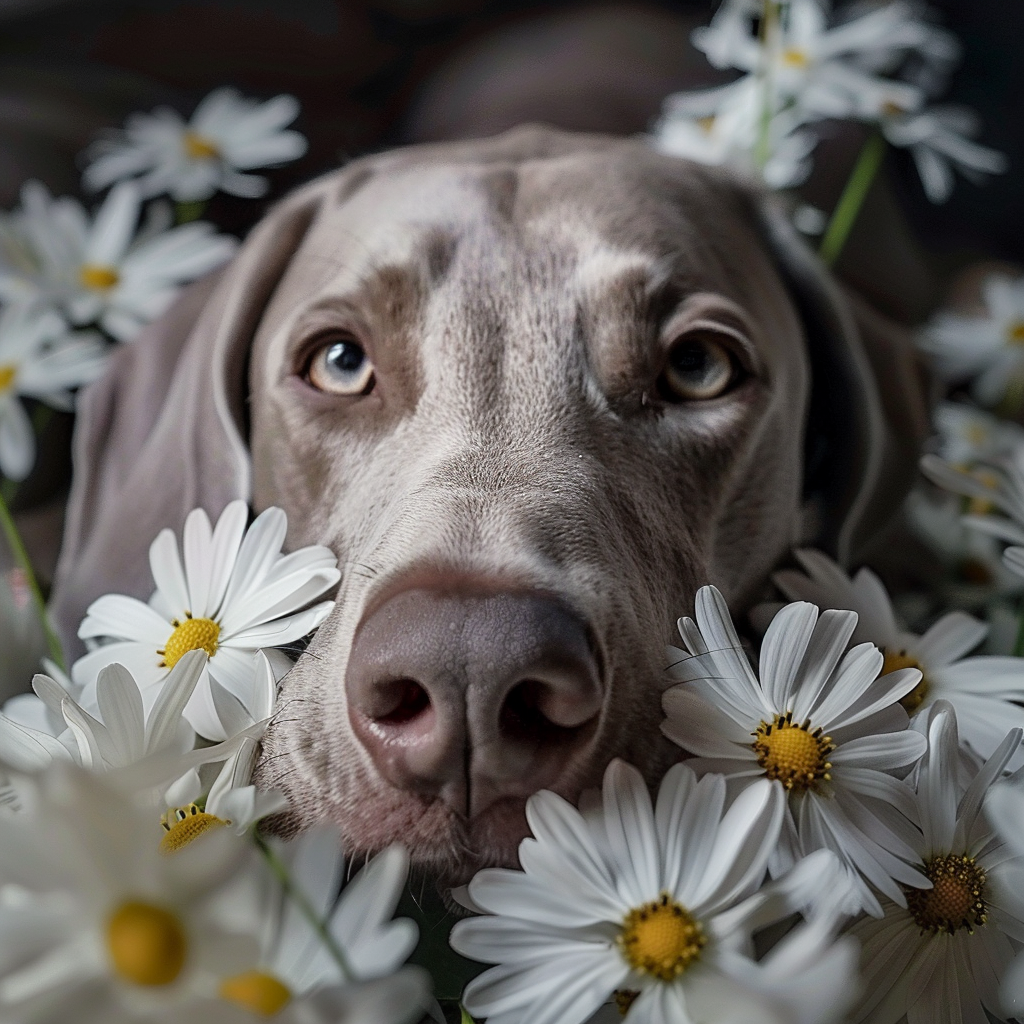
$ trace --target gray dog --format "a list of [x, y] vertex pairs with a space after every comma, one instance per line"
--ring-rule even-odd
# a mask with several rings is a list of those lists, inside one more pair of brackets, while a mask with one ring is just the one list
[[54, 606], [69, 646], [87, 603], [108, 590], [149, 597], [146, 548], [162, 526], [178, 530], [194, 505], [216, 514], [234, 497], [288, 511], [291, 544], [328, 543], [344, 568], [336, 608], [283, 684], [281, 707], [266, 740], [259, 779], [286, 792], [296, 810], [286, 829], [333, 818], [353, 850], [368, 851], [401, 839], [418, 861], [452, 882], [482, 865], [514, 862], [528, 794], [547, 787], [574, 799], [618, 755], [656, 777], [677, 754], [659, 739], [665, 645], [700, 585], [713, 581], [739, 610], [761, 595], [769, 573], [794, 545], [814, 543], [848, 560], [884, 520], [904, 488], [926, 420], [919, 381], [905, 339], [845, 297], [756, 190], [726, 174], [655, 154], [639, 142], [526, 127], [489, 140], [411, 148], [362, 159], [290, 196], [259, 225], [226, 272], [191, 289], [82, 401], [73, 495]]

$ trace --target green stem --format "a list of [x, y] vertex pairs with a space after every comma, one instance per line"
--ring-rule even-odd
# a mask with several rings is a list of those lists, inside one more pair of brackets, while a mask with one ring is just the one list
[[827, 225], [819, 250], [822, 260], [829, 266], [833, 266], [840, 255], [881, 165], [886, 151], [885, 138], [875, 130], [864, 144], [848, 181]]
[[357, 980], [357, 975], [348, 963], [346, 955], [310, 903], [304, 892], [293, 883], [287, 867], [266, 841], [258, 833], [255, 837], [256, 843], [271, 870], [281, 884], [286, 894], [298, 908], [322, 941], [342, 973], [346, 982], [353, 982]]
[[763, 172], [771, 157], [771, 124], [773, 116], [772, 78], [773, 58], [772, 48], [776, 47], [779, 10], [778, 0], [764, 0], [760, 30], [760, 40], [762, 56], [761, 81], [762, 91], [762, 105], [758, 138], [755, 153], [755, 161], [759, 170]]
[[1014, 657], [1024, 657], [1024, 605], [1022, 603], [1020, 619], [1020, 623], [1014, 645], [1013, 652]]
[[194, 201], [190, 202], [177, 202], [175, 205], [175, 222], [177, 226], [197, 220], [201, 217], [206, 207], [206, 201]]
[[16, 563], [24, 572], [29, 589], [43, 628], [51, 658], [63, 671], [67, 670], [60, 642], [51, 626], [44, 599], [33, 570], [32, 565], [6, 501], [0, 494], [0, 523]]
[[475, 1024], [474, 1020], [467, 1011], [465, 1007], [460, 1004], [461, 1018], [461, 1024]]

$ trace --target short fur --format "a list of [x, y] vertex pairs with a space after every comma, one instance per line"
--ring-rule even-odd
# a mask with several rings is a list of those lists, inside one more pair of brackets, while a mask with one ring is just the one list
[[[511, 863], [525, 827], [523, 794], [513, 794], [474, 819], [386, 783], [351, 731], [344, 690], [347, 653], [361, 621], [393, 593], [425, 581], [485, 581], [490, 588], [554, 594], [587, 622], [603, 667], [604, 706], [591, 741], [573, 756], [555, 788], [573, 799], [617, 755], [634, 762], [653, 779], [679, 754], [659, 737], [665, 645], [700, 584], [714, 582], [739, 609], [760, 594], [770, 571], [795, 544], [818, 543], [846, 560], [876, 529], [900, 495], [926, 421], [918, 378], [904, 338], [848, 301], [759, 192], [727, 174], [656, 154], [639, 142], [526, 127], [489, 140], [411, 148], [362, 159], [285, 199], [259, 226], [218, 280], [200, 283], [120, 358], [82, 400], [73, 495], [54, 608], [69, 645], [88, 602], [108, 590], [149, 597], [146, 547], [162, 526], [178, 529], [196, 504], [215, 515], [235, 496], [288, 511], [290, 545], [329, 544], [344, 571], [334, 611], [284, 681], [279, 712], [266, 738], [258, 779], [288, 793], [297, 827], [327, 816], [338, 823], [352, 850], [375, 850], [398, 838], [421, 861], [453, 880], [484, 864]], [[752, 372], [742, 387], [712, 402], [671, 405], [659, 400], [654, 385], [674, 335], [704, 318], [733, 331]], [[335, 328], [356, 333], [376, 367], [377, 387], [357, 400], [313, 392], [300, 375], [311, 345]]]

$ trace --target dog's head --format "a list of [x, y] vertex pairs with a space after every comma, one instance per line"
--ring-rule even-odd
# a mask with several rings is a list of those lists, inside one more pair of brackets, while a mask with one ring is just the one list
[[260, 779], [290, 795], [296, 824], [330, 816], [357, 850], [404, 840], [418, 859], [454, 879], [485, 863], [510, 862], [525, 830], [524, 798], [543, 787], [574, 797], [620, 755], [655, 776], [678, 754], [659, 739], [665, 644], [700, 584], [713, 581], [739, 606], [755, 598], [774, 564], [795, 544], [814, 542], [846, 557], [885, 514], [924, 423], [910, 358], [896, 335], [860, 330], [850, 306], [759, 193], [726, 174], [655, 154], [641, 143], [523, 128], [496, 139], [405, 150], [361, 160], [284, 201], [257, 229], [219, 281], [198, 286], [119, 361], [83, 404], [75, 485], [56, 608], [71, 633], [87, 601], [110, 589], [148, 597], [144, 549], [162, 526], [178, 527], [195, 504], [215, 513], [235, 496], [288, 511], [291, 544], [328, 543], [344, 571], [334, 611], [284, 682], [280, 710], [266, 738]]

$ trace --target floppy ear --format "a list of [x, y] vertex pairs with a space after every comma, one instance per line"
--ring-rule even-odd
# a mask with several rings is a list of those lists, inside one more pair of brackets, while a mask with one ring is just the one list
[[866, 546], [896, 511], [914, 481], [920, 448], [929, 431], [926, 377], [908, 332], [871, 309], [864, 301], [842, 288], [797, 234], [781, 210], [771, 201], [762, 203], [761, 216], [765, 237], [804, 323], [812, 374], [811, 401], [805, 437], [805, 497], [812, 526], [808, 539], [846, 565], [857, 562]]
[[345, 172], [323, 178], [287, 198], [257, 225], [230, 265], [187, 289], [168, 313], [115, 355], [105, 376], [81, 394], [74, 443], [74, 475], [50, 612], [69, 658], [84, 650], [76, 632], [88, 605], [103, 593], [116, 592], [147, 600], [153, 588], [148, 561], [148, 546], [165, 526], [179, 532], [189, 511], [200, 506], [215, 518], [232, 499], [250, 499], [251, 475], [245, 416], [247, 363], [250, 344], [280, 278], [319, 210], [337, 191]]

